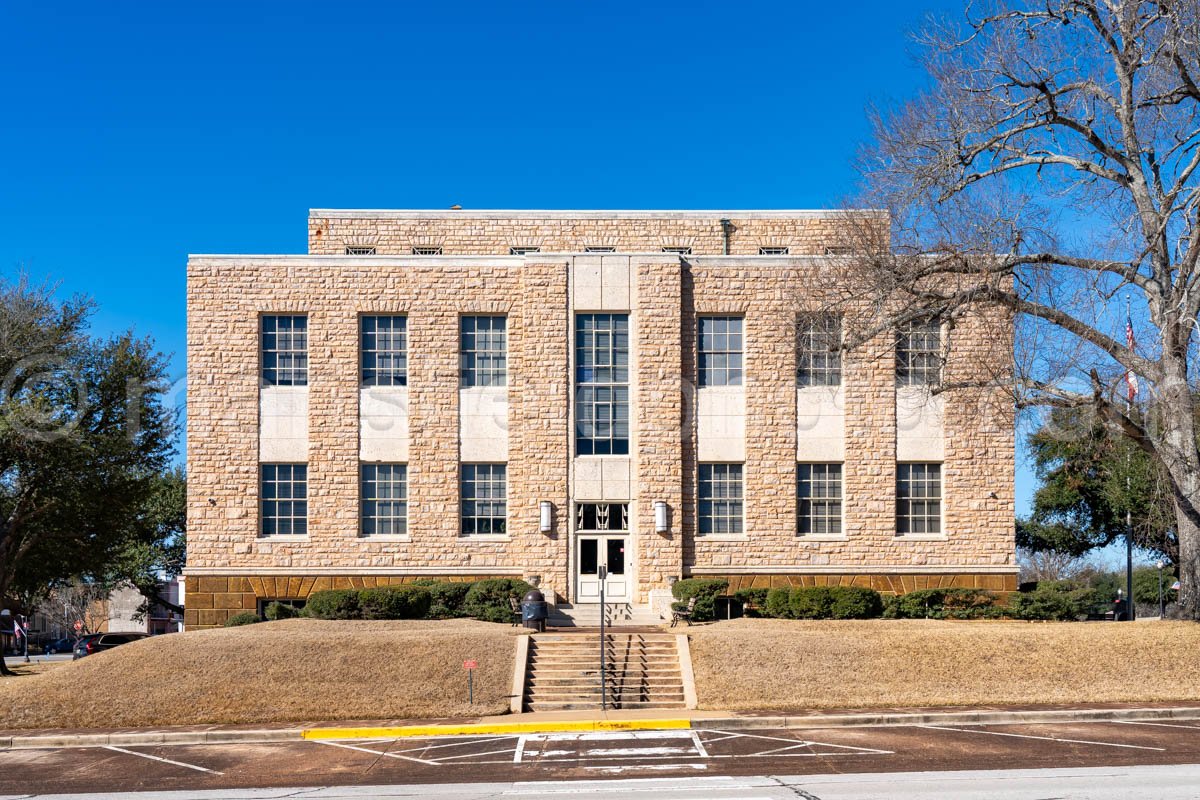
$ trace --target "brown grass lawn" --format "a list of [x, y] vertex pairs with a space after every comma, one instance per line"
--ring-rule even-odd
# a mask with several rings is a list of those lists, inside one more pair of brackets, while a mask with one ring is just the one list
[[1200, 701], [1200, 625], [1185, 622], [1091, 623], [960, 622], [915, 620], [801, 621], [742, 619], [689, 630], [700, 708], [746, 710], [997, 704], [1181, 701]]
[[[295, 619], [284, 621], [155, 637], [126, 645], [42, 673], [0, 679], [0, 728], [70, 728], [438, 717], [502, 713], [508, 709], [517, 628], [469, 620], [348, 622]], [[461, 662], [476, 658], [475, 705], [467, 705], [467, 679]]]

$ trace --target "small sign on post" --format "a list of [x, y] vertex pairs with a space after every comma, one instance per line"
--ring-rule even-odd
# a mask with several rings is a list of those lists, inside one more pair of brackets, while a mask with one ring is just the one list
[[76, 632], [82, 631], [83, 625], [83, 620], [75, 620], [73, 627]]
[[468, 673], [468, 696], [469, 704], [473, 705], [473, 672], [478, 666], [477, 660], [473, 659], [469, 659], [463, 661], [463, 667]]

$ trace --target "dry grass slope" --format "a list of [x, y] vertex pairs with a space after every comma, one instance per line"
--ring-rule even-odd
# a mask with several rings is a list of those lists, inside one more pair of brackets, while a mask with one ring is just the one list
[[996, 704], [1185, 701], [1200, 700], [1200, 625], [1178, 622], [1121, 624], [1101, 623], [940, 622], [915, 620], [843, 622], [814, 622], [744, 619], [690, 630], [692, 655], [700, 708], [745, 710]]
[[[190, 724], [445, 717], [500, 713], [507, 711], [517, 628], [468, 620], [373, 622], [339, 622], [297, 619], [249, 626], [156, 637], [101, 653], [41, 674], [0, 680], [0, 728], [63, 728], [157, 726]], [[468, 705], [463, 659], [476, 658], [475, 705]]]

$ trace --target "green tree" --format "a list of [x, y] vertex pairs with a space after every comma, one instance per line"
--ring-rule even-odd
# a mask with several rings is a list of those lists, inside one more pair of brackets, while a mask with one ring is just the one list
[[142, 611], [147, 612], [156, 604], [181, 614], [183, 607], [170, 602], [161, 596], [160, 589], [164, 579], [180, 575], [185, 564], [186, 552], [186, 479], [182, 469], [175, 468], [152, 476], [150, 492], [145, 501], [127, 520], [124, 543], [103, 574], [91, 577], [110, 588], [125, 583], [133, 585], [146, 598]]
[[1028, 443], [1041, 486], [1035, 491], [1031, 516], [1017, 523], [1017, 545], [1035, 552], [1050, 551], [1079, 556], [1123, 538], [1127, 529], [1127, 516], [1132, 521], [1135, 545], [1175, 562], [1178, 556], [1170, 483], [1160, 463], [1124, 436], [1114, 432], [1086, 409], [1054, 409], [1042, 427], [1029, 437]]
[[56, 582], [72, 576], [103, 573], [130, 545], [131, 520], [147, 510], [172, 453], [173, 412], [163, 404], [167, 362], [150, 341], [128, 332], [108, 338], [91, 337], [87, 323], [95, 305], [85, 297], [58, 302], [49, 286], [34, 286], [24, 279], [0, 282], [0, 599], [38, 596]]

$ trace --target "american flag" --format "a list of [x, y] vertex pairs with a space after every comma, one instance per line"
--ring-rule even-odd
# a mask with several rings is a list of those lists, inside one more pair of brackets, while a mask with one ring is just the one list
[[[1127, 387], [1128, 397], [1128, 401], [1132, 403], [1137, 394], [1139, 389], [1137, 377], [1132, 370], [1127, 370], [1125, 376]], [[1130, 314], [1127, 307], [1126, 336], [1126, 341], [1128, 348], [1132, 351], [1135, 347], [1135, 339], [1133, 326]]]

